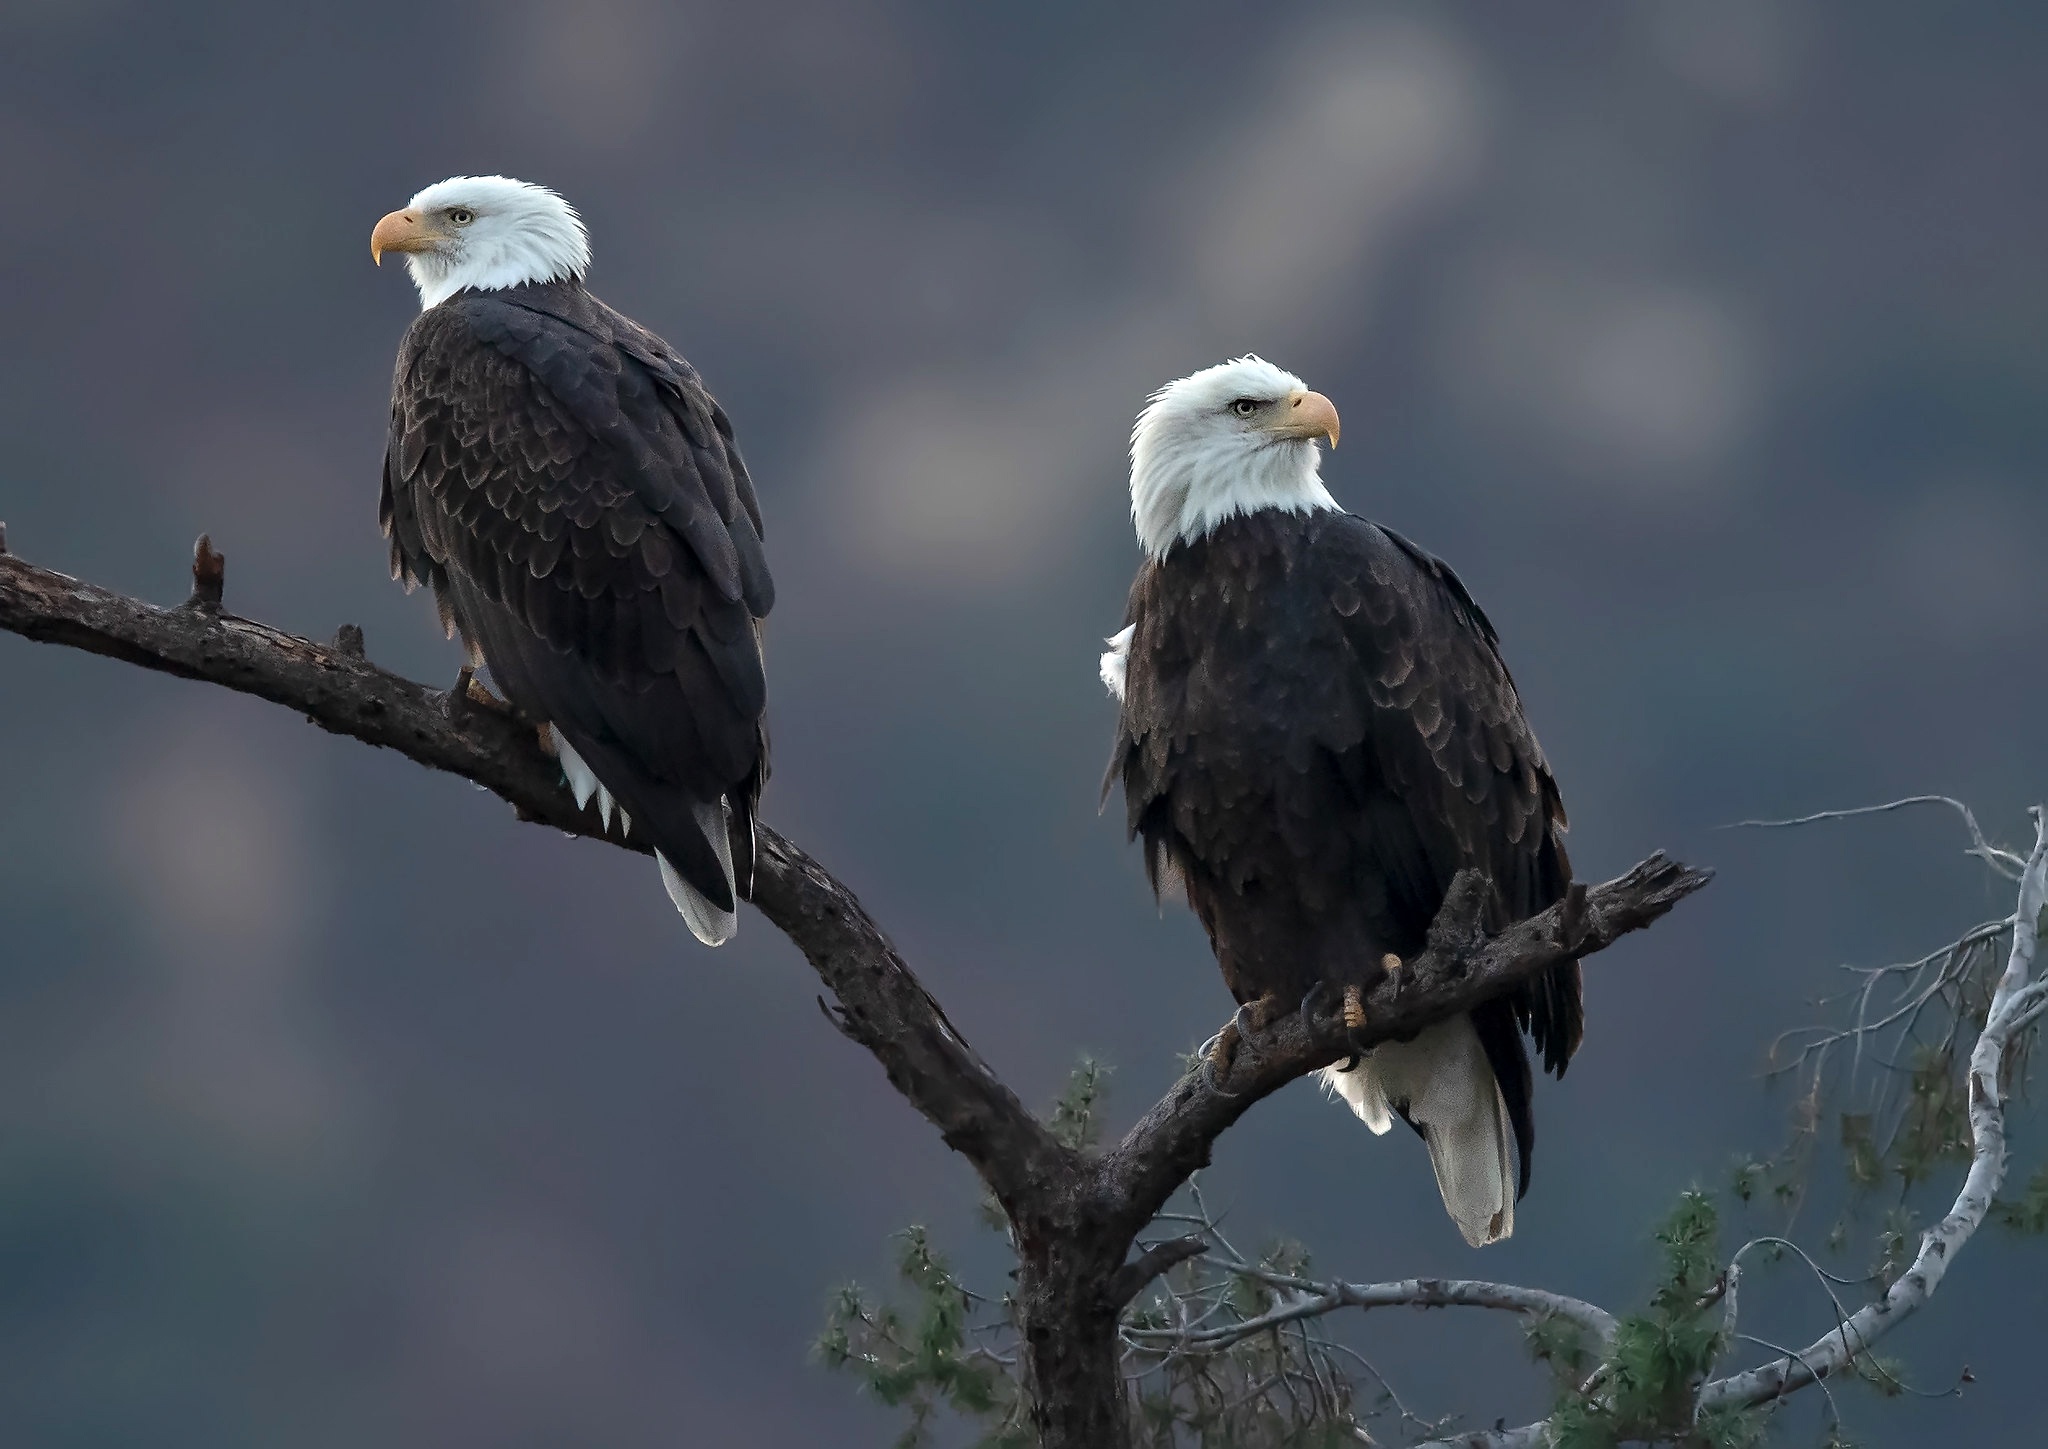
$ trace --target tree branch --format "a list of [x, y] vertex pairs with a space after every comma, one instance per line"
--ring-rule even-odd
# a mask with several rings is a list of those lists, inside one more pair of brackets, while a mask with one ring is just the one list
[[[649, 842], [607, 832], [594, 809], [579, 809], [534, 730], [501, 711], [473, 706], [463, 678], [455, 691], [434, 690], [379, 668], [365, 658], [361, 630], [345, 625], [332, 645], [321, 645], [220, 610], [225, 561], [203, 536], [195, 550], [193, 599], [174, 609], [157, 608], [0, 553], [0, 629], [246, 693], [292, 708], [329, 731], [396, 751], [423, 765], [465, 778], [508, 801], [519, 818], [648, 854]], [[1075, 1155], [1059, 1144], [969, 1047], [850, 891], [791, 841], [762, 826], [753, 903], [804, 955], [837, 1000], [834, 1024], [877, 1057], [892, 1083], [976, 1168], [1008, 1208], [1028, 1210], [1074, 1170]]]
[[[1973, 839], [1972, 853], [2003, 875], [2013, 863], [2018, 882], [2015, 909], [2003, 925], [2013, 933], [2007, 957], [1968, 1060], [1968, 1118], [1973, 1156], [1945, 1217], [1924, 1233], [1912, 1263], [1878, 1298], [1846, 1317], [1837, 1302], [1836, 1326], [1802, 1350], [1785, 1352], [1770, 1363], [1703, 1384], [1696, 1399], [1698, 1410], [1763, 1407], [1842, 1373], [1933, 1298], [1951, 1264], [1984, 1221], [2003, 1182], [2007, 1163], [2003, 1087], [2008, 1056], [2016, 1037], [2038, 1017], [2048, 1000], [2048, 979], [2035, 974], [2038, 946], [2048, 915], [2048, 807], [2034, 806], [2035, 841], [2026, 857], [1989, 846], [1965, 811]], [[1528, 1449], [1548, 1442], [1548, 1419], [1516, 1428], [1480, 1431], [1433, 1440], [1425, 1449]], [[1934, 802], [1963, 807], [1945, 797], [1917, 797], [1866, 811], [1827, 812], [1798, 821], [1744, 823], [1787, 824], [1878, 812], [1909, 804]], [[1725, 1281], [1732, 1329], [1737, 1263], [1731, 1262]]]
[[1180, 1264], [1209, 1251], [1209, 1244], [1201, 1234], [1190, 1234], [1156, 1244], [1122, 1267], [1111, 1279], [1104, 1293], [1105, 1300], [1114, 1308], [1121, 1309], [1151, 1282]]
[[1890, 813], [1924, 804], [1943, 805], [1958, 813], [1971, 837], [1972, 846], [1964, 853], [1978, 858], [1993, 870], [2009, 879], [2017, 880], [2024, 862], [2018, 854], [1990, 845], [1968, 804], [1952, 797], [1935, 794], [1921, 794], [1876, 805], [1814, 812], [1803, 816], [1780, 819], [1746, 819], [1721, 828], [1783, 829], [1825, 821], [1843, 820]]
[[2035, 842], [2021, 870], [2007, 963], [1993, 995], [1987, 1019], [1970, 1054], [1968, 1076], [1972, 1160], [1948, 1213], [1924, 1234], [1912, 1264], [1881, 1296], [1796, 1355], [1706, 1385], [1700, 1396], [1701, 1408], [1762, 1405], [1838, 1373], [1932, 1299], [1952, 1261], [1981, 1225], [2003, 1181], [2007, 1160], [2002, 1084], [2007, 1050], [2031, 1017], [2038, 982], [2033, 974], [2044, 904], [2048, 904], [2048, 808], [2034, 807]]
[[[1126, 1263], [1127, 1249], [1175, 1190], [1208, 1160], [1214, 1140], [1262, 1097], [1357, 1048], [1404, 1036], [1476, 1004], [1565, 959], [1586, 956], [1651, 923], [1711, 878], [1658, 855], [1591, 891], [1577, 885], [1552, 909], [1489, 938], [1478, 924], [1484, 881], [1469, 870], [1455, 880], [1423, 953], [1366, 995], [1367, 1026], [1347, 1034], [1339, 1018], [1296, 1012], [1244, 1042], [1221, 1084], [1191, 1071], [1107, 1153], [1092, 1158], [1060, 1144], [967, 1045], [851, 892], [793, 843], [762, 825], [753, 904], [801, 950], [836, 1000], [825, 1009], [834, 1026], [874, 1054], [896, 1089], [971, 1161], [1011, 1218], [1020, 1260], [1019, 1306], [1034, 1426], [1045, 1444], [1090, 1449], [1126, 1442], [1115, 1356], [1117, 1311], [1150, 1280], [1201, 1248], [1187, 1239], [1158, 1245]], [[472, 690], [466, 669], [451, 690], [433, 690], [370, 664], [360, 629], [347, 625], [325, 646], [222, 611], [225, 562], [204, 537], [194, 552], [194, 597], [175, 609], [157, 608], [8, 556], [0, 530], [0, 629], [264, 698], [297, 711], [319, 726], [471, 781], [510, 802], [519, 818], [645, 853], [649, 842], [611, 833], [595, 811], [578, 808], [534, 729]], [[1340, 1301], [1466, 1303], [1605, 1321], [1592, 1307], [1497, 1285], [1418, 1282], [1394, 1285], [1336, 1285]]]
[[1348, 1036], [1340, 1019], [1289, 1014], [1243, 1045], [1218, 1091], [1194, 1068], [1099, 1161], [1100, 1193], [1143, 1227], [1190, 1174], [1208, 1163], [1213, 1142], [1257, 1101], [1311, 1071], [1332, 1064], [1360, 1046], [1408, 1037], [1431, 1023], [1500, 995], [1519, 982], [1567, 958], [1587, 956], [1652, 923], [1712, 878], [1712, 871], [1684, 867], [1658, 853], [1616, 879], [1582, 892], [1575, 890], [1547, 910], [1490, 938], [1478, 927], [1479, 894], [1470, 889], [1477, 873], [1461, 872], [1430, 932], [1429, 947], [1364, 996], [1368, 1026]]
[[1209, 1329], [1126, 1329], [1129, 1337], [1185, 1349], [1215, 1351], [1278, 1326], [1322, 1316], [1343, 1308], [1373, 1309], [1387, 1307], [1441, 1308], [1462, 1306], [1501, 1310], [1537, 1318], [1563, 1318], [1586, 1330], [1604, 1354], [1617, 1327], [1614, 1317], [1596, 1305], [1548, 1291], [1486, 1281], [1419, 1278], [1369, 1284], [1310, 1280], [1246, 1264], [1233, 1267], [1234, 1272], [1293, 1295], [1288, 1301], [1257, 1317]]

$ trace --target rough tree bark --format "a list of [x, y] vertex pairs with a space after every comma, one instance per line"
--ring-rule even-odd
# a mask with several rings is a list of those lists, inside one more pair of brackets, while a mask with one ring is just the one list
[[[1034, 1426], [1045, 1449], [1116, 1449], [1130, 1442], [1116, 1331], [1120, 1312], [1153, 1277], [1204, 1248], [1199, 1239], [1173, 1240], [1131, 1257], [1138, 1236], [1193, 1171], [1207, 1164], [1215, 1140], [1260, 1099], [1351, 1050], [1340, 1020], [1289, 1015], [1246, 1044], [1219, 1083], [1191, 1070], [1110, 1149], [1083, 1153], [1060, 1144], [969, 1046], [850, 891], [790, 840], [762, 827], [754, 906], [802, 952], [834, 999], [826, 1012], [837, 1028], [876, 1057], [891, 1083], [975, 1168], [1007, 1213], [1019, 1259], [1018, 1300]], [[203, 536], [194, 551], [194, 595], [175, 609], [157, 608], [10, 557], [0, 528], [0, 629], [255, 695], [303, 713], [314, 724], [472, 781], [509, 802], [519, 818], [645, 853], [645, 842], [608, 835], [595, 810], [579, 810], [532, 728], [473, 696], [466, 670], [449, 691], [417, 684], [369, 663], [360, 630], [346, 625], [325, 645], [223, 612], [224, 561]], [[1655, 854], [1615, 881], [1573, 889], [1562, 903], [1493, 937], [1479, 929], [1480, 879], [1461, 875], [1430, 935], [1429, 950], [1367, 996], [1363, 1045], [1398, 1037], [1494, 996], [1567, 955], [1587, 956], [1657, 919], [1711, 877]]]

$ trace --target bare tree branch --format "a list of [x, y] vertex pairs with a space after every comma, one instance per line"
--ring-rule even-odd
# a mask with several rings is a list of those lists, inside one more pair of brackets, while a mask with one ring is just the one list
[[1612, 1315], [1592, 1304], [1548, 1291], [1486, 1281], [1419, 1278], [1369, 1284], [1313, 1280], [1271, 1271], [1252, 1264], [1236, 1264], [1231, 1270], [1293, 1296], [1265, 1314], [1221, 1327], [1191, 1331], [1127, 1328], [1130, 1338], [1193, 1349], [1216, 1350], [1281, 1325], [1325, 1315], [1340, 1309], [1476, 1307], [1506, 1311], [1530, 1317], [1557, 1317], [1576, 1323], [1593, 1337], [1596, 1347], [1604, 1352], [1617, 1326]]
[[1748, 828], [1781, 829], [1825, 821], [1842, 820], [1893, 812], [1924, 804], [1943, 805], [1958, 813], [1971, 837], [1972, 845], [1965, 853], [1981, 859], [1994, 870], [2010, 879], [2017, 880], [2024, 861], [2019, 855], [1991, 844], [1984, 835], [1972, 811], [1967, 804], [1952, 797], [1935, 794], [1921, 794], [1876, 805], [1824, 811], [1787, 819], [1751, 819], [1735, 822], [1723, 828]]
[[1161, 1242], [1148, 1248], [1118, 1271], [1105, 1291], [1106, 1298], [1119, 1308], [1126, 1304], [1150, 1282], [1182, 1263], [1209, 1251], [1209, 1244], [1201, 1235], [1191, 1234]]
[[1710, 1383], [1701, 1393], [1702, 1408], [1766, 1403], [1837, 1373], [1922, 1307], [1936, 1292], [1950, 1264], [1981, 1225], [2003, 1181], [2007, 1164], [2002, 1075], [2007, 1049], [2038, 1006], [2040, 984], [2033, 974], [2044, 903], [2048, 903], [2048, 809], [2034, 809], [2035, 841], [2021, 871], [2007, 964], [1992, 999], [1988, 1018], [1970, 1054], [1968, 1078], [1972, 1160], [1948, 1214], [1924, 1234], [1912, 1264], [1883, 1295], [1793, 1357]]
[[[971, 1050], [851, 892], [793, 843], [762, 825], [753, 904], [800, 949], [836, 1000], [826, 1011], [835, 1026], [876, 1056], [894, 1086], [974, 1165], [1009, 1215], [1019, 1256], [1018, 1302], [1035, 1432], [1050, 1449], [1110, 1449], [1129, 1440], [1116, 1361], [1118, 1311], [1148, 1280], [1196, 1251], [1185, 1242], [1159, 1245], [1126, 1263], [1129, 1246], [1189, 1174], [1207, 1162], [1214, 1140], [1263, 1096], [1354, 1049], [1403, 1035], [1492, 997], [1559, 960], [1586, 956], [1651, 923], [1711, 878], [1658, 855], [1591, 891], [1577, 885], [1558, 906], [1490, 938], [1478, 926], [1481, 879], [1469, 871], [1455, 881], [1423, 953], [1366, 997], [1369, 1026], [1347, 1037], [1338, 1019], [1294, 1013], [1245, 1043], [1224, 1082], [1213, 1087], [1191, 1071], [1108, 1152], [1096, 1157], [1063, 1146]], [[264, 698], [300, 712], [315, 724], [469, 780], [508, 801], [520, 818], [642, 852], [649, 848], [576, 805], [534, 729], [473, 688], [467, 670], [445, 692], [412, 682], [369, 663], [360, 629], [344, 625], [332, 644], [319, 644], [222, 611], [225, 561], [203, 537], [194, 553], [194, 597], [175, 609], [159, 609], [8, 556], [0, 532], [0, 629]], [[1493, 1285], [1416, 1285], [1415, 1294], [1472, 1303]], [[1369, 1298], [1387, 1285], [1354, 1289]]]
[[[2007, 1159], [2003, 1090], [2009, 1057], [2019, 1034], [2048, 1008], [2048, 978], [2035, 974], [2038, 945], [2048, 915], [2048, 807], [2033, 807], [2035, 842], [2026, 856], [1986, 845], [1967, 809], [1944, 797], [1918, 797], [1865, 811], [1827, 812], [1803, 820], [1826, 819], [1936, 801], [1962, 809], [1979, 849], [1970, 851], [2003, 874], [2002, 862], [2018, 863], [2015, 910], [1999, 927], [2012, 933], [2005, 963], [1969, 1055], [1967, 1075], [1971, 1160], [1947, 1214], [1923, 1235], [1912, 1263], [1878, 1298], [1851, 1314], [1829, 1288], [1836, 1325], [1802, 1350], [1784, 1350], [1770, 1363], [1703, 1384], [1696, 1399], [1697, 1410], [1763, 1407], [1811, 1385], [1821, 1385], [1856, 1365], [1878, 1342], [1932, 1300], [1951, 1264], [1982, 1224], [2005, 1178]], [[1532, 1449], [1547, 1442], [1548, 1419], [1513, 1429], [1478, 1431], [1431, 1441], [1427, 1449]], [[1780, 1239], [1758, 1239], [1738, 1250], [1725, 1276], [1729, 1330], [1734, 1328], [1734, 1301], [1740, 1257], [1758, 1242], [1784, 1242]], [[1826, 1283], [1845, 1281], [1824, 1272], [1803, 1251], [1799, 1254]], [[1979, 927], [1951, 949], [1981, 940], [1986, 927]], [[1924, 965], [1944, 953], [1934, 953], [1915, 964]]]
[[[535, 732], [502, 711], [474, 706], [461, 679], [454, 691], [433, 690], [376, 667], [363, 654], [360, 630], [345, 626], [336, 643], [324, 646], [219, 610], [225, 562], [203, 536], [194, 554], [195, 594], [185, 606], [163, 610], [0, 555], [0, 628], [178, 676], [221, 685], [293, 708], [329, 731], [395, 750], [424, 765], [468, 779], [511, 803], [518, 817], [648, 854], [647, 841], [607, 832], [595, 809], [579, 810]], [[1033, 1204], [1074, 1169], [1074, 1160], [966, 1044], [853, 894], [801, 849], [764, 825], [760, 830], [754, 905], [801, 950], [838, 1001], [834, 1023], [878, 1058], [893, 1085], [980, 1171], [1006, 1206]]]
[[[1568, 898], [1493, 937], [1478, 928], [1479, 897], [1455, 882], [1425, 950], [1365, 996], [1368, 1026], [1347, 1036], [1339, 1019], [1290, 1014], [1244, 1045], [1217, 1091], [1194, 1068], [1100, 1160], [1103, 1189], [1123, 1212], [1138, 1216], [1132, 1232], [1142, 1228], [1188, 1176], [1208, 1163], [1213, 1142], [1258, 1100], [1307, 1073], [1340, 1060], [1354, 1049], [1412, 1035], [1424, 1026], [1501, 994], [1516, 983], [1568, 957], [1589, 955], [1656, 920], [1712, 878], [1712, 872], [1685, 867], [1658, 853], [1618, 878]], [[1476, 879], [1475, 872], [1461, 872], [1461, 883]]]

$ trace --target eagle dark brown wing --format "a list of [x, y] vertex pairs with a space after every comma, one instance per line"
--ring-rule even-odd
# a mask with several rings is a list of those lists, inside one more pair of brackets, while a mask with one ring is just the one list
[[[688, 883], [718, 910], [731, 911], [734, 890], [708, 821], [725, 801], [743, 846], [750, 846], [755, 805], [767, 773], [766, 686], [759, 630], [774, 598], [762, 548], [760, 511], [727, 418], [680, 355], [572, 282], [459, 295], [419, 316], [398, 356], [381, 507], [395, 578], [433, 586], [446, 621], [460, 629], [511, 701], [533, 719], [549, 721]], [[745, 848], [741, 883], [750, 881], [752, 850]]]
[[[1449, 566], [1392, 531], [1354, 519], [1355, 527], [1330, 529], [1336, 557], [1331, 602], [1357, 659], [1375, 723], [1366, 731], [1383, 776], [1409, 806], [1418, 844], [1429, 859], [1427, 909], [1431, 920], [1457, 870], [1472, 864], [1486, 873], [1496, 889], [1489, 929], [1497, 930], [1542, 911], [1562, 897], [1572, 878], [1563, 836], [1569, 824], [1562, 799], [1499, 649], [1497, 632]], [[1583, 1037], [1580, 967], [1574, 960], [1552, 969], [1513, 996], [1516, 1018], [1529, 1031], [1548, 1071], [1560, 1077]]]

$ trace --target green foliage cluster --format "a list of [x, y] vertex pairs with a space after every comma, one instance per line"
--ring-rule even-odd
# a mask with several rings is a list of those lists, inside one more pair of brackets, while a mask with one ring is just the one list
[[1075, 1151], [1088, 1151], [1100, 1144], [1099, 1111], [1107, 1095], [1108, 1068], [1093, 1058], [1083, 1057], [1069, 1077], [1047, 1120], [1048, 1129], [1061, 1144]]
[[[1689, 1191], [1655, 1234], [1662, 1251], [1662, 1275], [1646, 1310], [1620, 1319], [1611, 1353], [1593, 1393], [1569, 1384], [1560, 1394], [1552, 1418], [1552, 1449], [1611, 1449], [1629, 1442], [1667, 1443], [1685, 1449], [1748, 1449], [1762, 1440], [1766, 1424], [1760, 1412], [1736, 1410], [1695, 1413], [1696, 1396], [1727, 1344], [1717, 1306], [1725, 1284], [1718, 1246], [1719, 1216], [1709, 1196]], [[1555, 1358], [1548, 1340], [1536, 1351]], [[1582, 1349], [1574, 1369], [1585, 1362]]]
[[905, 1230], [897, 1268], [908, 1302], [873, 1305], [857, 1286], [848, 1285], [835, 1296], [816, 1352], [828, 1367], [857, 1374], [864, 1389], [881, 1403], [904, 1410], [910, 1422], [896, 1441], [898, 1449], [924, 1449], [942, 1407], [985, 1427], [976, 1449], [1029, 1449], [1012, 1332], [1006, 1355], [980, 1341], [1013, 1321], [1006, 1304], [994, 1306], [959, 1283], [920, 1227]]
[[[1280, 1305], [1280, 1294], [1253, 1275], [1196, 1261], [1179, 1267], [1127, 1317], [1125, 1366], [1137, 1444], [1147, 1449], [1327, 1449], [1360, 1443], [1360, 1428], [1387, 1415], [1424, 1434], [1445, 1429], [1406, 1413], [1362, 1360], [1316, 1333], [1311, 1321], [1262, 1330], [1210, 1350], [1193, 1349], [1156, 1334], [1184, 1322], [1192, 1304], [1208, 1327], [1251, 1323]], [[1559, 1318], [1537, 1319], [1526, 1332], [1527, 1347], [1556, 1379], [1551, 1449], [1613, 1449], [1632, 1443], [1668, 1444], [1678, 1449], [1752, 1449], [1764, 1440], [1768, 1416], [1757, 1410], [1694, 1411], [1697, 1393], [1728, 1346], [1720, 1306], [1725, 1283], [1717, 1207], [1705, 1193], [1687, 1192], [1658, 1230], [1661, 1273], [1644, 1309], [1621, 1319], [1611, 1352], [1603, 1361], [1578, 1324]], [[940, 1410], [948, 1410], [978, 1429], [977, 1449], [1021, 1449], [1030, 1443], [1012, 1304], [973, 1293], [957, 1280], [920, 1228], [905, 1232], [898, 1267], [902, 1300], [877, 1305], [856, 1288], [844, 1289], [834, 1301], [818, 1351], [829, 1366], [856, 1374], [866, 1392], [908, 1415], [898, 1449], [928, 1446]], [[1257, 1267], [1288, 1277], [1307, 1277], [1312, 1263], [1301, 1247], [1282, 1243], [1259, 1257]], [[1896, 1374], [1873, 1361], [1864, 1375], [1884, 1392], [1897, 1392]], [[1828, 1443], [1847, 1447], [1832, 1424]]]
[[2048, 1234], [2048, 1163], [2035, 1170], [2017, 1194], [1996, 1202], [1992, 1209], [1993, 1218], [2006, 1228], [2030, 1235]]
[[[1183, 1265], [1133, 1307], [1126, 1320], [1126, 1373], [1136, 1440], [1141, 1449], [1326, 1449], [1357, 1444], [1355, 1371], [1311, 1326], [1261, 1333], [1207, 1351], [1170, 1347], [1141, 1337], [1184, 1321], [1183, 1304], [1200, 1301], [1209, 1328], [1242, 1324], [1270, 1311], [1279, 1299], [1273, 1289], [1255, 1278], [1197, 1263]], [[865, 1393], [907, 1415], [897, 1449], [924, 1449], [944, 1412], [976, 1426], [976, 1449], [1017, 1449], [1030, 1444], [1014, 1301], [975, 1294], [957, 1279], [921, 1227], [903, 1233], [896, 1300], [877, 1302], [855, 1285], [836, 1294], [816, 1351], [828, 1367], [855, 1375]], [[1095, 1146], [1108, 1071], [1085, 1059], [1071, 1076], [1047, 1119], [1050, 1131], [1070, 1148]], [[1283, 1243], [1257, 1259], [1258, 1268], [1298, 1276], [1311, 1265], [1301, 1248]], [[1000, 1210], [989, 1200], [982, 1215], [995, 1228], [1003, 1227]], [[1383, 1390], [1377, 1404], [1382, 1412], [1393, 1402]]]

